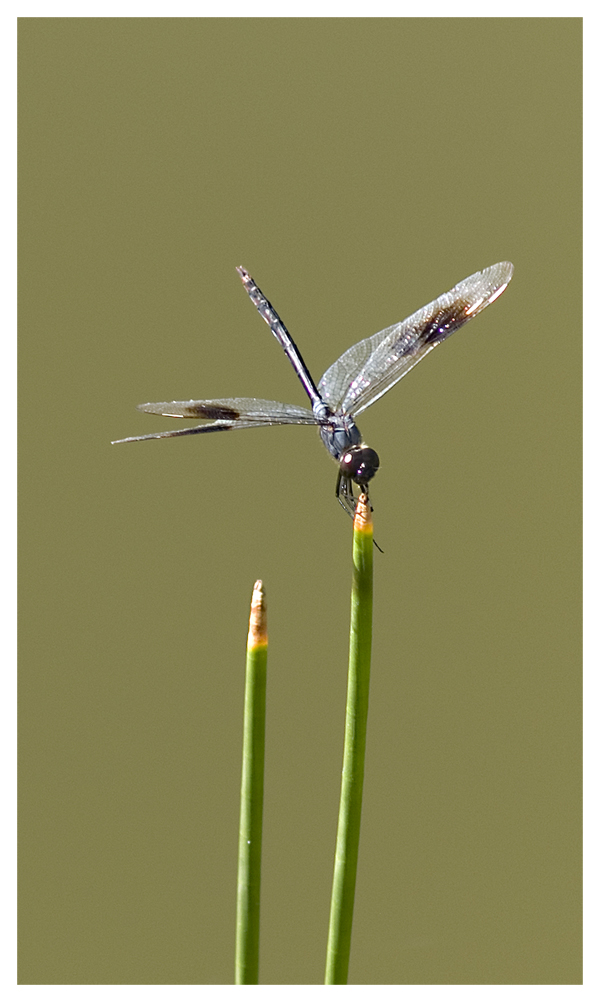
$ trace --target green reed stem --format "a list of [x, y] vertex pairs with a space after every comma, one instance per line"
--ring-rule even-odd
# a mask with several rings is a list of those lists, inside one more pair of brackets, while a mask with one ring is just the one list
[[235, 985], [258, 984], [261, 856], [264, 778], [266, 683], [268, 639], [267, 635], [265, 597], [262, 581], [258, 579], [253, 591], [247, 647], [244, 715], [243, 754], [238, 863], [236, 931], [235, 966]]
[[353, 574], [349, 663], [342, 779], [327, 952], [325, 985], [347, 984], [357, 867], [363, 787], [372, 635], [373, 579], [373, 533], [371, 515], [366, 498], [361, 496], [354, 519], [353, 548]]

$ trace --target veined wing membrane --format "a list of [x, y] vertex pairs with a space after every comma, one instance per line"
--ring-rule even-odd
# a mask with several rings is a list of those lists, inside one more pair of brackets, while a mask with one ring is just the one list
[[264, 426], [283, 425], [317, 425], [317, 421], [312, 411], [306, 408], [274, 401], [250, 398], [229, 398], [231, 399], [178, 401], [140, 404], [137, 408], [144, 412], [177, 418], [202, 419], [210, 422], [187, 428], [121, 439], [111, 443], [123, 443], [142, 440], [146, 440]]
[[182, 418], [200, 418], [214, 420], [229, 420], [236, 421], [240, 419], [259, 423], [288, 424], [318, 424], [312, 411], [300, 406], [275, 401], [252, 398], [226, 398], [228, 399], [179, 401], [140, 404], [137, 409], [149, 413]]
[[390, 389], [436, 346], [489, 305], [503, 292], [511, 278], [514, 266], [509, 262], [501, 262], [474, 274], [465, 279], [449, 291], [401, 322], [382, 331], [350, 348], [324, 374], [318, 387], [325, 401], [332, 407], [340, 407], [341, 411], [355, 416], [364, 410]]

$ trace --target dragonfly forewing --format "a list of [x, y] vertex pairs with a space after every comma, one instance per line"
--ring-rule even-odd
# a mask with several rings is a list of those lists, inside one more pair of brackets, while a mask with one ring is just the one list
[[136, 408], [147, 413], [178, 418], [204, 419], [210, 422], [191, 427], [120, 439], [111, 443], [123, 443], [230, 430], [279, 425], [316, 425], [318, 422], [312, 412], [303, 407], [267, 400], [248, 398], [228, 398], [230, 399], [177, 401], [141, 404]]
[[279, 424], [316, 424], [317, 421], [312, 411], [303, 407], [276, 401], [251, 398], [226, 398], [211, 400], [196, 400], [146, 403], [138, 405], [137, 409], [149, 413], [178, 418], [184, 418], [235, 421], [240, 420]]
[[330, 406], [340, 406], [341, 411], [356, 416], [389, 390], [436, 346], [493, 302], [506, 289], [514, 269], [510, 262], [501, 262], [468, 277], [453, 288], [406, 319], [355, 345], [342, 355], [321, 378], [319, 389]]

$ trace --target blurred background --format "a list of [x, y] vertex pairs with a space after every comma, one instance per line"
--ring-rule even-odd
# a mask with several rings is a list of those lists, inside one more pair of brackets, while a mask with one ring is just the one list
[[556, 984], [581, 982], [580, 716], [581, 19], [327, 19], [29, 18], [20, 20], [20, 224], [21, 672], [20, 676], [21, 984], [224, 984], [233, 982], [235, 891], [245, 641], [252, 584], [261, 576], [269, 601], [270, 644], [263, 864], [261, 983], [315, 984], [323, 978], [342, 750], [351, 571], [351, 524], [334, 499], [335, 469], [313, 428], [286, 427], [111, 447], [111, 439], [181, 426], [134, 410], [144, 401], [252, 395], [306, 405], [299, 381], [242, 288], [234, 266], [244, 264], [279, 311], [317, 379], [348, 346], [405, 317], [473, 272], [506, 258], [516, 266], [509, 290], [359, 419], [360, 430], [382, 460], [372, 491], [377, 542], [374, 639], [366, 778], [350, 978], [356, 984]]

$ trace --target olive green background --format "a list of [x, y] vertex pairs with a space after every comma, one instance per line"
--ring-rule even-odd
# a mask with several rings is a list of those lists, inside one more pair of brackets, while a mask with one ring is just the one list
[[334, 499], [335, 470], [312, 428], [292, 427], [111, 447], [110, 439], [176, 426], [134, 410], [141, 401], [248, 395], [306, 404], [296, 377], [245, 293], [234, 268], [243, 263], [278, 309], [317, 379], [347, 346], [401, 319], [479, 268], [509, 258], [516, 268], [507, 293], [358, 420], [365, 439], [382, 457], [372, 489], [376, 538], [375, 624], [366, 777], [350, 978], [354, 984], [549, 984], [580, 983], [580, 629], [581, 19], [30, 19], [20, 20], [20, 430], [21, 454], [20, 982], [26, 984], [224, 984], [232, 982], [244, 651], [251, 587], [262, 576], [269, 598], [270, 644], [263, 878], [261, 983], [322, 982], [340, 776], [348, 637], [351, 525]]

